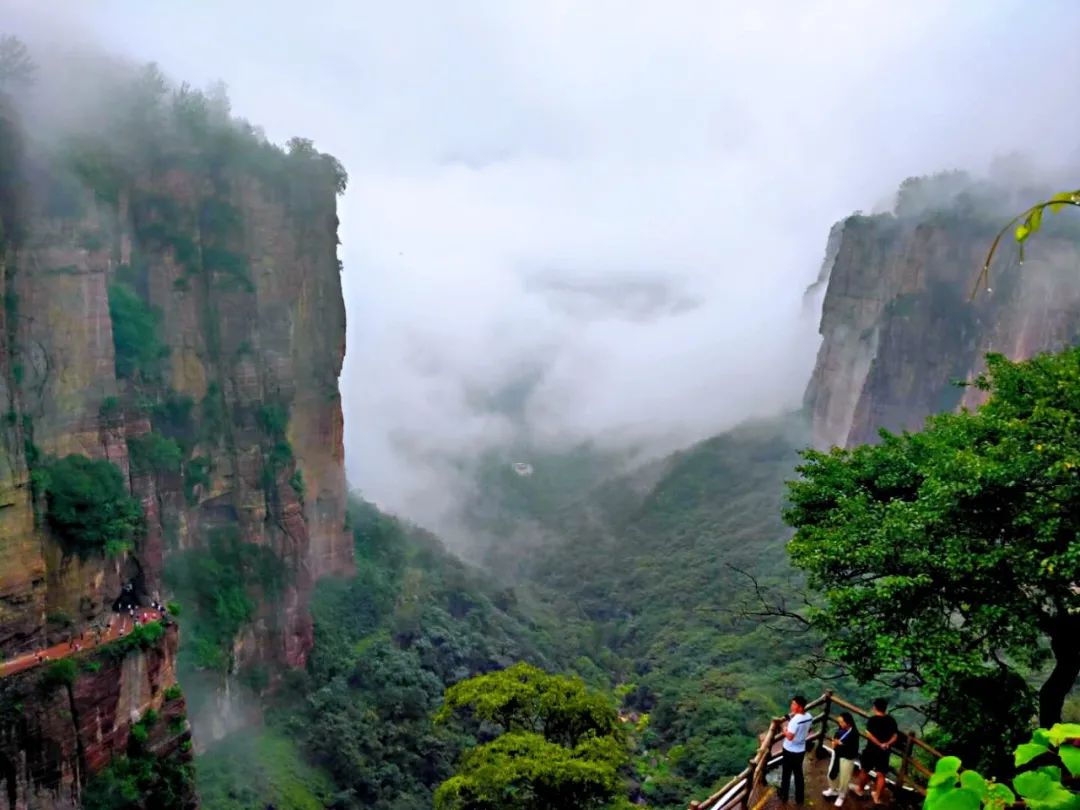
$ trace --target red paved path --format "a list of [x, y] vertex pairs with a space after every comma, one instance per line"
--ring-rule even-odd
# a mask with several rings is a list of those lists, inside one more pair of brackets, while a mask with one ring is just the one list
[[[0, 677], [8, 676], [32, 668], [37, 665], [61, 659], [100, 646], [120, 637], [122, 630], [124, 635], [131, 632], [134, 626], [132, 617], [127, 613], [112, 614], [112, 626], [98, 635], [91, 629], [86, 629], [81, 636], [76, 637], [81, 649], [76, 651], [67, 640], [46, 649], [37, 650], [0, 663]], [[142, 623], [158, 620], [160, 616], [159, 612], [150, 608], [139, 608], [138, 614]], [[39, 653], [43, 655], [42, 661], [37, 660]]]

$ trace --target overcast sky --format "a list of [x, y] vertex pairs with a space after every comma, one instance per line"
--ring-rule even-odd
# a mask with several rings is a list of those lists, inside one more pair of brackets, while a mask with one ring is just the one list
[[544, 441], [656, 439], [683, 443], [799, 401], [816, 351], [816, 317], [799, 317], [802, 292], [817, 274], [830, 224], [854, 210], [879, 207], [905, 176], [958, 167], [982, 169], [994, 155], [1034, 146], [1048, 161], [1072, 151], [1080, 98], [1080, 2], [1038, 2], [727, 2], [510, 0], [177, 2], [0, 0], [0, 29], [44, 21], [199, 85], [221, 78], [229, 85], [235, 110], [279, 141], [300, 133], [343, 160], [352, 179], [341, 209], [349, 346], [343, 383], [349, 480], [381, 504], [436, 525], [447, 495], [447, 461], [525, 433]]

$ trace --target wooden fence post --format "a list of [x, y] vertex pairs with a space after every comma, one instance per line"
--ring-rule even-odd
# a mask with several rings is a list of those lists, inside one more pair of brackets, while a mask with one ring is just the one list
[[750, 785], [751, 792], [764, 782], [764, 778], [774, 741], [783, 721], [783, 718], [773, 718], [758, 751]]
[[909, 765], [913, 751], [915, 734], [914, 730], [907, 733], [903, 749], [901, 764], [898, 774], [896, 784], [896, 790], [898, 795], [902, 789], [908, 773]]
[[829, 724], [831, 712], [833, 694], [832, 690], [827, 690], [824, 694], [824, 706], [821, 721], [821, 736], [818, 743], [816, 755], [818, 759], [826, 758], [825, 748], [829, 733]]

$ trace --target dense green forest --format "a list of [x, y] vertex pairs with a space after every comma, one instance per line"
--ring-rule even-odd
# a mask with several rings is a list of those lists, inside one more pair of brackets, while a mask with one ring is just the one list
[[470, 676], [527, 661], [558, 670], [563, 655], [553, 623], [521, 605], [514, 590], [502, 588], [448, 554], [435, 536], [381, 513], [370, 504], [354, 498], [349, 513], [357, 557], [356, 577], [320, 581], [312, 605], [316, 640], [306, 671], [290, 672], [272, 700], [264, 728], [242, 731], [210, 748], [198, 761], [199, 788], [205, 808], [263, 809], [268, 801], [279, 807], [392, 808], [431, 807], [433, 790], [450, 775], [468, 740], [461, 732], [433, 726], [432, 718], [447, 686]]
[[[523, 478], [511, 473], [490, 489], [505, 519], [521, 508], [530, 521], [547, 514], [546, 531], [565, 540], [516, 563], [533, 582], [507, 586], [447, 553], [435, 537], [355, 499], [349, 511], [358, 562], [355, 578], [320, 582], [314, 599], [315, 645], [306, 672], [289, 673], [273, 699], [265, 727], [233, 735], [199, 758], [200, 793], [207, 808], [261, 808], [267, 800], [286, 807], [426, 807], [473, 739], [458, 729], [432, 725], [445, 688], [471, 676], [527, 661], [553, 672], [575, 673], [608, 694], [612, 707], [637, 721], [628, 742], [630, 762], [622, 770], [626, 790], [659, 808], [684, 808], [688, 797], [704, 794], [743, 767], [764, 721], [781, 710], [791, 689], [820, 689], [803, 667], [818, 646], [810, 634], [765, 624], [751, 614], [760, 608], [750, 573], [764, 593], [791, 588], [788, 599], [800, 599], [783, 549], [787, 532], [780, 519], [780, 499], [803, 440], [795, 418], [753, 425], [690, 448], [657, 467], [613, 479], [573, 499], [559, 476]], [[547, 479], [562, 489], [521, 496], [521, 485], [542, 486]], [[552, 507], [545, 513], [530, 506], [537, 501]]]

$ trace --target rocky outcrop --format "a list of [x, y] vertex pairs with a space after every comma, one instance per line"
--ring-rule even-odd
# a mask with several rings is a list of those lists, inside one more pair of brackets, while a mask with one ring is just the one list
[[929, 414], [979, 402], [977, 391], [956, 386], [957, 381], [969, 381], [984, 368], [984, 354], [997, 351], [1017, 360], [1074, 343], [1080, 330], [1080, 243], [1064, 215], [1030, 243], [1024, 265], [1018, 266], [1011, 244], [1005, 243], [991, 279], [991, 293], [981, 290], [971, 299], [974, 283], [998, 228], [1009, 218], [999, 204], [988, 211], [966, 200], [953, 200], [940, 206], [895, 214], [851, 217], [834, 228], [835, 250], [830, 250], [823, 273], [828, 279], [820, 325], [823, 340], [805, 399], [816, 447], [846, 446], [874, 440], [879, 429], [918, 429]]
[[[116, 643], [71, 659], [72, 677], [59, 677], [49, 664], [0, 680], [0, 801], [11, 810], [73, 810], [78, 807], [88, 776], [105, 768], [117, 755], [132, 752], [137, 744], [140, 753], [181, 766], [191, 760], [190, 728], [187, 722], [184, 696], [174, 685], [178, 636], [175, 625], [166, 631], [160, 642], [146, 649], [119, 650]], [[195, 795], [190, 780], [181, 806], [195, 806]], [[145, 740], [132, 740], [133, 733], [145, 734]]]
[[[200, 593], [169, 572], [182, 558], [188, 567], [224, 531], [236, 557], [264, 574], [232, 569], [242, 604], [197, 643], [222, 652], [210, 661], [188, 657], [189, 667], [223, 680], [249, 670], [303, 666], [313, 641], [308, 599], [316, 578], [352, 569], [352, 543], [345, 530], [346, 490], [343, 461], [343, 420], [337, 382], [344, 356], [345, 316], [339, 276], [336, 201], [344, 176], [337, 162], [297, 140], [288, 152], [271, 146], [253, 129], [228, 117], [204, 95], [139, 81], [118, 93], [113, 129], [43, 146], [21, 128], [11, 102], [0, 94], [0, 293], [4, 297], [0, 341], [0, 660], [66, 637], [103, 617], [127, 580], [145, 597], [179, 598], [196, 617], [214, 619], [214, 594]], [[51, 532], [42, 480], [51, 460], [72, 454], [111, 461], [120, 469], [146, 520], [133, 549], [118, 556], [72, 550]], [[41, 768], [67, 772], [70, 751], [31, 741], [35, 729], [51, 736], [54, 728], [29, 725], [20, 740], [41, 750]], [[73, 785], [100, 767], [122, 741], [79, 759], [86, 773], [57, 777]], [[168, 658], [166, 688], [172, 683], [176, 649], [160, 652]], [[49, 702], [28, 709], [46, 716]]]

